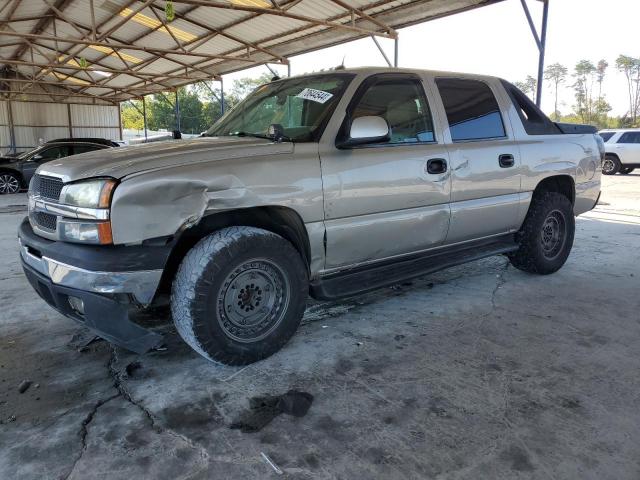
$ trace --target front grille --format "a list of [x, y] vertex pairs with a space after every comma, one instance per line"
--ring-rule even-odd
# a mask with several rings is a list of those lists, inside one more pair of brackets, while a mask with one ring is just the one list
[[36, 225], [40, 228], [54, 232], [56, 231], [57, 223], [57, 217], [54, 215], [42, 212], [36, 212], [32, 214], [35, 221]]
[[49, 199], [58, 201], [63, 187], [63, 182], [59, 178], [37, 175], [33, 177], [32, 190], [34, 195]]

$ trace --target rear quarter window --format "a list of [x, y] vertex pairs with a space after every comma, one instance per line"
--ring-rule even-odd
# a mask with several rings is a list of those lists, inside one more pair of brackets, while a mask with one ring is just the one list
[[468, 79], [446, 78], [437, 78], [436, 82], [446, 113], [453, 141], [463, 141], [502, 138], [506, 136], [501, 114], [496, 98], [488, 85], [481, 81]]
[[616, 133], [614, 132], [600, 132], [599, 134], [601, 138], [602, 138], [604, 142], [608, 142], [613, 136]]

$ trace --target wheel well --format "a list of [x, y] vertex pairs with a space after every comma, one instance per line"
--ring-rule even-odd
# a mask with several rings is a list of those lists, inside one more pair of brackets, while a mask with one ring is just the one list
[[612, 153], [607, 152], [606, 154], [605, 152], [605, 157], [612, 157], [620, 161], [618, 154]]
[[554, 192], [559, 193], [567, 197], [573, 206], [575, 199], [575, 184], [573, 178], [567, 175], [558, 175], [554, 176], [548, 177], [541, 181], [536, 187], [533, 194], [535, 196], [545, 192]]
[[171, 283], [182, 260], [189, 250], [200, 240], [213, 232], [229, 226], [248, 226], [260, 228], [276, 233], [291, 242], [300, 254], [308, 269], [310, 265], [310, 245], [306, 229], [300, 216], [293, 210], [285, 207], [270, 206], [266, 207], [257, 207], [212, 214], [202, 218], [198, 224], [186, 230], [178, 237], [165, 266], [159, 289], [159, 293], [169, 293], [171, 288]]
[[8, 168], [4, 168], [0, 167], [0, 173], [7, 173], [11, 174], [15, 176], [19, 179], [20, 182], [22, 187], [26, 186], [22, 175], [19, 171]]

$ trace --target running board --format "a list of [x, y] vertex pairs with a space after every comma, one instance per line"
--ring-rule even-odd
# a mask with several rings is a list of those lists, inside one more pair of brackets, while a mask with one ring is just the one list
[[418, 255], [405, 256], [398, 260], [377, 262], [371, 265], [356, 267], [346, 270], [322, 276], [311, 282], [310, 291], [312, 297], [319, 300], [331, 300], [343, 298], [363, 293], [455, 266], [484, 258], [516, 251], [519, 246], [516, 242], [513, 233], [487, 241], [455, 247], [441, 249], [436, 252], [430, 252]]

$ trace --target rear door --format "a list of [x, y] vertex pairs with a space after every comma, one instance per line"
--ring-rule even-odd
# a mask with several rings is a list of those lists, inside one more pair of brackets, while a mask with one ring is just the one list
[[[442, 244], [445, 238], [449, 222], [450, 179], [448, 170], [430, 174], [428, 167], [429, 159], [436, 159], [448, 166], [448, 155], [441, 132], [433, 126], [439, 124], [431, 109], [431, 94], [425, 91], [422, 77], [412, 74], [385, 73], [369, 76], [360, 84], [347, 107], [344, 121], [328, 126], [319, 145], [320, 151], [324, 196], [326, 235], [326, 269], [373, 262], [404, 254], [421, 251]], [[388, 141], [342, 149], [336, 147], [336, 141], [348, 131], [351, 120], [361, 116], [382, 116], [390, 126], [391, 137]]]
[[629, 132], [624, 132], [620, 137], [614, 147], [615, 147], [613, 151], [617, 153], [623, 164], [640, 164], [640, 131], [633, 131]]
[[488, 81], [466, 78], [437, 77], [435, 82], [441, 98], [441, 107], [448, 122], [445, 134], [451, 160], [452, 191], [451, 196], [451, 223], [446, 240], [447, 244], [455, 243], [497, 235], [517, 228], [521, 169], [520, 154], [505, 113], [500, 106], [492, 85]]

